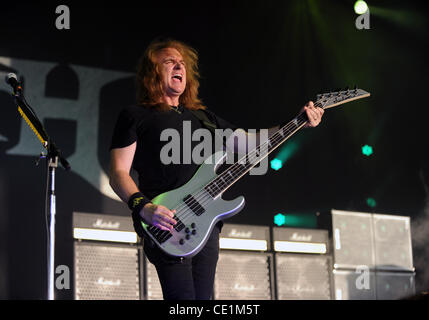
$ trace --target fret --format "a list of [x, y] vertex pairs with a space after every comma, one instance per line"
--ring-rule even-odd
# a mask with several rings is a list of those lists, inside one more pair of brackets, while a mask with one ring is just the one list
[[219, 187], [216, 181], [213, 181], [213, 184], [216, 189], [219, 189]]
[[237, 164], [235, 165], [234, 166], [236, 171], [244, 171], [246, 169], [246, 165], [242, 164]]
[[298, 127], [298, 121], [296, 117], [293, 121], [292, 119], [292, 123], [297, 127]]
[[222, 176], [218, 176], [217, 181], [218, 179], [217, 184], [220, 190], [224, 190], [223, 189], [226, 185], [225, 181], [223, 181]]
[[204, 188], [205, 191], [209, 193], [211, 197], [215, 197], [220, 193], [222, 192], [224, 188], [228, 183], [224, 181], [220, 181], [219, 177], [222, 177], [220, 176], [219, 176], [213, 180], [213, 181], [206, 186]]
[[208, 192], [211, 197], [215, 197], [216, 196], [216, 192], [212, 189], [211, 183], [209, 184], [205, 187], [204, 188], [205, 191]]

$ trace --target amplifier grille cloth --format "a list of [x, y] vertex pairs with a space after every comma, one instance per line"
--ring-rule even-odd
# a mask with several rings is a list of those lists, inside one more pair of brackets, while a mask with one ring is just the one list
[[415, 293], [415, 284], [414, 273], [401, 273], [399, 272], [393, 273], [378, 272], [376, 275], [376, 294], [378, 300], [394, 300], [406, 298], [413, 296]]
[[[367, 287], [363, 286], [365, 283], [360, 272], [356, 273], [356, 270], [334, 270], [333, 274], [335, 286], [335, 300], [376, 300], [375, 285], [375, 275], [373, 272], [369, 272], [367, 280]], [[357, 286], [358, 282], [361, 286]]]
[[413, 262], [411, 240], [411, 234], [408, 217], [394, 217], [379, 215], [374, 215], [373, 222], [374, 220], [375, 254], [375, 260], [377, 269], [413, 271]]
[[110, 246], [93, 245], [82, 243], [75, 243], [75, 298], [79, 300], [112, 300], [110, 299], [120, 300], [125, 299], [130, 300], [139, 299], [139, 279], [138, 248], [129, 248]]
[[333, 214], [333, 231], [335, 235], [334, 252], [335, 263], [338, 268], [354, 268], [360, 265], [365, 265], [373, 269], [374, 263], [373, 232], [372, 229], [372, 219], [370, 215], [358, 214], [352, 214], [348, 215], [344, 214]]
[[330, 272], [329, 273], [330, 263], [328, 256], [310, 256], [294, 254], [276, 254], [276, 261], [278, 300], [298, 300], [302, 299], [321, 300], [327, 300], [331, 299]]
[[234, 300], [234, 299], [247, 300], [272, 300], [272, 294], [270, 272], [271, 255], [262, 253], [225, 252], [220, 251], [217, 268], [215, 282], [215, 299]]
[[162, 300], [163, 298], [162, 289], [159, 280], [157, 272], [155, 267], [145, 256], [146, 273], [146, 277], [147, 299], [150, 300]]

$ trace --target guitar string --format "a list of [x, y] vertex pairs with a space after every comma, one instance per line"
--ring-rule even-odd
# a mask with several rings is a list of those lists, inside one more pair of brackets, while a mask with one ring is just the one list
[[[268, 152], [271, 141], [275, 144], [280, 140], [290, 138], [287, 136], [293, 132], [289, 132], [290, 129], [296, 130], [302, 123], [297, 125], [297, 121], [303, 113], [302, 113], [296, 117], [296, 118], [280, 129], [275, 134], [246, 155], [245, 155], [227, 170], [226, 171], [235, 173], [238, 171], [249, 171], [256, 163], [253, 166], [253, 161], [259, 157], [259, 154], [254, 158], [254, 154], [258, 153], [266, 156], [270, 153]], [[181, 204], [179, 207], [175, 208], [177, 212], [175, 216], [179, 218], [182, 223], [187, 222], [189, 217], [194, 217], [195, 213], [192, 211], [195, 207], [202, 206], [207, 203], [208, 200], [213, 199], [212, 195], [203, 191], [209, 184], [213, 184], [217, 190], [215, 190], [217, 196], [222, 193], [222, 186], [219, 187], [216, 181], [222, 179], [228, 185], [231, 181], [238, 180], [237, 178], [233, 178], [227, 177], [224, 179], [225, 172], [223, 172], [195, 194], [196, 195], [192, 195], [194, 200], [192, 200], [187, 204]], [[165, 235], [161, 240], [162, 242], [169, 236], [170, 232], [159, 228], [155, 226], [151, 227], [158, 229], [155, 235], [156, 237], [165, 231]], [[186, 212], [182, 215], [179, 215], [181, 209], [187, 207], [191, 209], [192, 212]], [[247, 157], [248, 160], [241, 165], [242, 159]], [[318, 101], [313, 105], [319, 106], [322, 104]], [[283, 131], [283, 136], [278, 132]], [[237, 165], [238, 164], [240, 165], [235, 168], [231, 168]], [[201, 193], [203, 197], [200, 199]], [[307, 122], [308, 120], [303, 121]]]
[[[244, 174], [257, 164], [259, 161], [254, 164], [253, 161], [258, 158], [261, 154], [265, 157], [270, 153], [268, 151], [271, 144], [275, 144], [285, 138], [289, 138], [288, 134], [294, 132], [287, 132], [291, 129], [295, 130], [304, 123], [298, 124], [299, 117], [306, 113], [302, 113], [282, 128], [279, 129], [275, 134], [239, 160], [223, 173], [219, 175], [194, 195], [192, 195], [192, 200], [187, 203], [183, 204], [176, 208], [176, 214], [175, 216], [179, 218], [182, 224], [186, 224], [190, 216], [194, 218], [195, 214], [192, 210], [207, 203], [208, 200], [213, 199], [213, 196], [208, 192], [204, 192], [207, 186], [213, 184], [215, 188], [216, 196], [224, 192], [223, 188], [224, 188], [223, 184], [229, 185], [229, 182], [240, 179], [236, 177], [232, 178], [227, 176], [225, 180], [226, 172], [230, 173], [232, 172], [236, 173], [241, 170]], [[162, 238], [161, 242], [168, 236], [170, 232], [153, 226], [151, 226], [159, 230], [155, 235], [156, 236], [163, 232], [168, 233]], [[186, 212], [182, 215], [180, 215], [180, 210], [185, 207], [189, 208], [191, 212]], [[313, 104], [317, 107], [325, 107], [318, 101]], [[246, 162], [240, 163], [243, 159], [247, 158]], [[283, 135], [279, 134], [282, 130]], [[232, 168], [237, 165], [238, 163], [238, 167]], [[223, 182], [219, 182], [222, 178]], [[217, 184], [221, 183], [221, 187]], [[308, 120], [303, 121], [307, 122]], [[202, 193], [202, 197], [200, 197]]]
[[[297, 125], [297, 121], [303, 113], [302, 113], [282, 128], [278, 130], [275, 134], [239, 160], [232, 166], [240, 164], [237, 168], [228, 168], [228, 172], [240, 170], [245, 172], [250, 170], [257, 163], [253, 165], [253, 161], [255, 160], [254, 153], [258, 153], [266, 156], [270, 153], [268, 151], [272, 141], [275, 145], [280, 140], [290, 138], [287, 136], [292, 132], [288, 132], [291, 128], [295, 129], [304, 123], [302, 123]], [[199, 197], [207, 185], [196, 193], [198, 194], [193, 195], [193, 200], [188, 203], [180, 206], [176, 208], [176, 214], [175, 216], [179, 218], [182, 224], [187, 223], [189, 216], [195, 217], [195, 212], [186, 212], [182, 215], [179, 215], [181, 209], [187, 206], [192, 210], [199, 206], [202, 206], [207, 203], [207, 200], [213, 199], [212, 195], [205, 192], [204, 193], [202, 198]], [[237, 178], [232, 178], [228, 177], [224, 180], [225, 171], [209, 183], [208, 185], [214, 183], [217, 195], [224, 192], [222, 189], [222, 185], [219, 187], [216, 181], [222, 179], [227, 186], [231, 181], [238, 180]], [[160, 233], [164, 232], [167, 234], [160, 240], [163, 241], [168, 237], [170, 232], [153, 226], [154, 228], [158, 229], [155, 236], [159, 236]], [[247, 157], [247, 163], [241, 164], [242, 159]], [[320, 106], [320, 102], [316, 102], [314, 106]], [[283, 131], [283, 136], [278, 132]], [[250, 169], [247, 167], [251, 165]], [[285, 132], [286, 130], [286, 138], [285, 137]], [[258, 158], [259, 154], [255, 157]], [[307, 122], [308, 120], [303, 121]], [[268, 146], [268, 148], [264, 148]]]

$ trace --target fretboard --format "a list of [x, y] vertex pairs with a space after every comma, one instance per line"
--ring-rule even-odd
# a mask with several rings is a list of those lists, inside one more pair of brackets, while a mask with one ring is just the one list
[[[213, 197], [220, 195], [260, 162], [279, 146], [304, 126], [308, 119], [306, 113], [303, 112], [273, 134], [266, 141], [262, 143], [224, 171], [206, 185], [203, 189]], [[317, 95], [317, 100], [314, 104], [315, 107], [319, 107], [325, 109], [330, 108], [352, 101], [370, 96], [369, 92], [356, 88], [352, 90], [346, 89], [343, 91], [331, 92]]]
[[203, 188], [213, 197], [215, 197], [221, 194], [236, 182], [266, 157], [274, 150], [304, 126], [308, 119], [306, 113], [303, 112], [273, 134], [264, 142], [248, 153], [215, 178]]

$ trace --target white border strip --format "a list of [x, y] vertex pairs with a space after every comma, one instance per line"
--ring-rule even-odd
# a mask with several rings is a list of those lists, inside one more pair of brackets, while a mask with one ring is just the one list
[[137, 243], [137, 234], [134, 232], [121, 231], [107, 230], [92, 229], [84, 228], [73, 228], [73, 237], [76, 239], [103, 241], [123, 242], [128, 243]]
[[327, 251], [326, 244], [322, 243], [299, 242], [283, 241], [274, 241], [274, 251], [283, 252], [307, 253], [312, 253], [325, 254]]
[[221, 249], [225, 249], [246, 250], [250, 250], [267, 251], [268, 248], [266, 240], [257, 240], [247, 239], [227, 238], [223, 238], [223, 237], [219, 239], [219, 244]]

